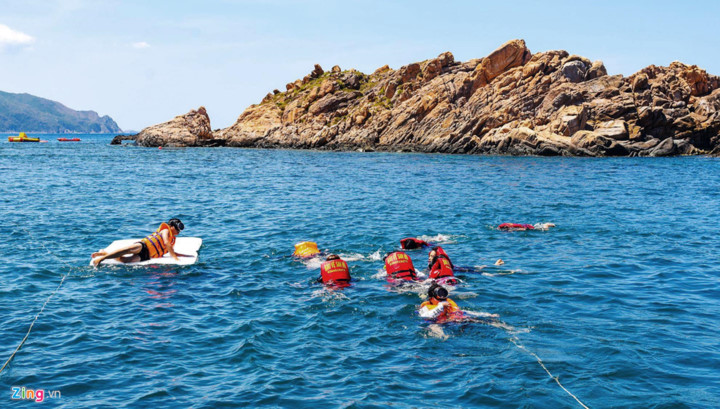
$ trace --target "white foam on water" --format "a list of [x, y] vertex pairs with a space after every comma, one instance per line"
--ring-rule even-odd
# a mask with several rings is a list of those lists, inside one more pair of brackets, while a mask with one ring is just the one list
[[350, 298], [346, 295], [340, 290], [327, 287], [324, 287], [313, 291], [310, 298], [321, 298], [323, 302], [328, 302], [338, 300], [346, 300]]
[[451, 244], [456, 243], [456, 239], [465, 236], [457, 235], [436, 234], [435, 236], [422, 235], [416, 238], [428, 242], [432, 244]]

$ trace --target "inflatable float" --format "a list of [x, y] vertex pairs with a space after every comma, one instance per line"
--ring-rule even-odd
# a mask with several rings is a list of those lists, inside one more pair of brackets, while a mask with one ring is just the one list
[[[198, 252], [202, 244], [202, 239], [197, 237], [177, 237], [174, 247], [175, 252], [181, 254], [186, 255], [191, 257], [178, 257], [178, 260], [173, 259], [168, 253], [161, 257], [139, 262], [129, 263], [124, 263], [114, 259], [106, 259], [99, 266], [110, 265], [123, 265], [132, 266], [155, 265], [191, 265], [196, 263], [198, 259]], [[137, 239], [132, 239], [118, 240], [113, 242], [105, 249], [108, 253], [121, 248], [140, 241], [141, 237]], [[91, 260], [90, 265], [93, 265]]]
[[76, 137], [74, 138], [57, 138], [58, 141], [63, 142], [77, 142], [81, 141], [81, 139]]
[[36, 138], [28, 137], [25, 132], [20, 132], [18, 136], [9, 136], [8, 139], [9, 142], [40, 142], [40, 138]]
[[295, 250], [293, 256], [304, 258], [311, 257], [320, 253], [320, 252], [315, 242], [306, 241], [295, 244]]

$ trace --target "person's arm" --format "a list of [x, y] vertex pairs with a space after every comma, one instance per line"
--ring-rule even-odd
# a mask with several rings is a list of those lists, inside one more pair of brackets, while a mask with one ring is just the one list
[[173, 257], [175, 260], [179, 261], [178, 255], [175, 253], [173, 244], [170, 242], [169, 233], [167, 230], [163, 230], [161, 234], [169, 253], [171, 257]]
[[418, 312], [421, 317], [427, 319], [432, 319], [437, 317], [443, 312], [444, 308], [444, 303], [439, 303], [438, 305], [431, 309], [429, 305], [421, 308]]

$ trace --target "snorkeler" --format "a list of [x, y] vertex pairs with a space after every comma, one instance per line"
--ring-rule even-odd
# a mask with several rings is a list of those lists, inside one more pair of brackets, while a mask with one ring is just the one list
[[432, 283], [428, 290], [428, 300], [422, 303], [417, 313], [423, 318], [433, 320], [437, 323], [441, 323], [449, 321], [463, 321], [465, 317], [463, 313], [455, 302], [448, 297], [448, 291], [444, 288], [436, 283]]
[[404, 238], [400, 240], [401, 248], [404, 249], [418, 249], [431, 246], [428, 242], [416, 238], [408, 237], [409, 238]]
[[92, 265], [97, 266], [107, 259], [115, 259], [123, 263], [129, 263], [149, 260], [153, 258], [159, 258], [168, 253], [177, 261], [179, 256], [186, 257], [191, 257], [186, 255], [175, 253], [174, 248], [176, 237], [184, 229], [184, 225], [178, 218], [173, 218], [166, 223], [162, 223], [158, 229], [153, 233], [135, 243], [109, 253], [104, 249], [92, 254]]
[[418, 279], [417, 274], [411, 259], [406, 253], [398, 251], [392, 252], [386, 255], [384, 259], [384, 267], [389, 278], [400, 280], [415, 281]]
[[453, 274], [454, 267], [448, 255], [441, 247], [437, 246], [432, 248], [428, 256], [428, 260], [429, 278], [443, 284], [455, 284], [458, 282], [454, 277], [454, 272]]
[[537, 223], [534, 225], [527, 224], [507, 223], [503, 223], [498, 226], [498, 230], [511, 231], [539, 230], [547, 230], [551, 227], [555, 227], [555, 224], [551, 223]]
[[327, 285], [344, 286], [348, 286], [351, 279], [349, 268], [346, 262], [337, 255], [332, 254], [327, 257], [325, 262], [321, 266], [321, 276], [317, 281]]

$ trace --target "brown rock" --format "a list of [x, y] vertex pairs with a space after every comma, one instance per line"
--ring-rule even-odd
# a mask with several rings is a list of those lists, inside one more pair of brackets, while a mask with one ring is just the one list
[[674, 63], [667, 67], [650, 66], [627, 78], [620, 75], [608, 76], [603, 64], [559, 50], [531, 54], [520, 39], [505, 44], [486, 57], [457, 63], [451, 53], [444, 53], [433, 59], [407, 65], [395, 71], [383, 66], [369, 76], [353, 70], [342, 72], [338, 68], [328, 75], [315, 70], [313, 75], [324, 76], [319, 84], [309, 78], [288, 84], [288, 92], [264, 96], [263, 103], [247, 108], [233, 126], [213, 134], [193, 133], [186, 129], [199, 129], [194, 124], [165, 127], [174, 131], [155, 134], [153, 143], [144, 130], [142, 143], [197, 145], [225, 142], [233, 146], [416, 151], [429, 152], [526, 155], [673, 155], [720, 151], [720, 94], [718, 78], [694, 66]]
[[187, 114], [176, 117], [170, 121], [143, 129], [135, 138], [137, 144], [141, 146], [153, 147], [158, 146], [202, 146], [206, 143], [210, 142], [214, 139], [209, 117], [205, 108], [201, 106], [196, 110], [191, 110]]
[[512, 40], [504, 44], [481, 61], [474, 71], [471, 77], [473, 85], [470, 93], [473, 93], [479, 88], [485, 86], [502, 73], [511, 68], [525, 64], [531, 58], [531, 54], [525, 44], [524, 40]]
[[336, 65], [332, 67], [331, 72], [334, 73], [339, 73], [341, 72], [341, 68], [337, 65]]
[[586, 74], [586, 79], [590, 80], [593, 79], [605, 76], [607, 75], [607, 72], [603, 62], [598, 60], [598, 61], [593, 62], [591, 66]]
[[311, 78], [317, 78], [321, 77], [324, 73], [324, 71], [320, 65], [315, 63], [314, 68], [310, 75]]
[[601, 123], [595, 127], [594, 132], [599, 135], [610, 139], [617, 140], [627, 140], [629, 137], [628, 126], [626, 122], [622, 120], [614, 120]]

